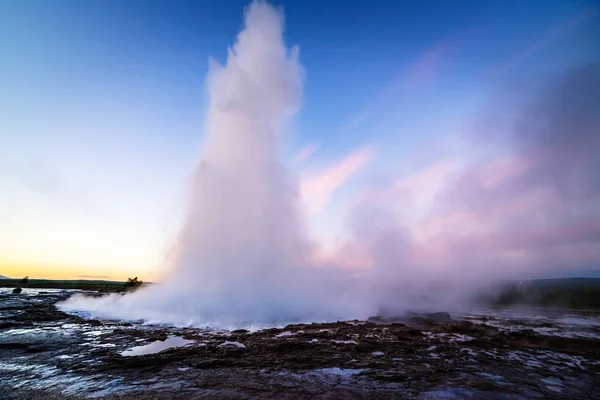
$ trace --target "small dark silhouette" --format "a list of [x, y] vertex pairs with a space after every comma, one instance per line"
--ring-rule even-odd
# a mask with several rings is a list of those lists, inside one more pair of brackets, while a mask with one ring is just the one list
[[128, 278], [127, 281], [124, 286], [127, 288], [134, 288], [140, 286], [143, 282], [138, 280], [138, 278], [136, 277], [134, 278]]
[[22, 288], [21, 287], [17, 287], [13, 289], [12, 293], [14, 294], [18, 294], [22, 292]]
[[26, 276], [18, 283], [23, 284], [28, 284], [28, 280], [29, 278], [30, 277]]

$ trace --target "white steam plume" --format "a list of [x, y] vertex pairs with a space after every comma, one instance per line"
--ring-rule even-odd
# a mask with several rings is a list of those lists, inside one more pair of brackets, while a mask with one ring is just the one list
[[288, 50], [283, 41], [283, 14], [262, 1], [255, 1], [248, 7], [245, 17], [245, 28], [228, 54], [226, 65], [222, 66], [211, 60], [207, 83], [210, 102], [207, 118], [207, 135], [202, 157], [197, 170], [189, 211], [179, 239], [176, 259], [167, 278], [163, 282], [128, 295], [91, 299], [75, 296], [61, 306], [66, 309], [89, 311], [98, 316], [226, 326], [245, 326], [256, 321], [263, 323], [365, 317], [371, 311], [350, 300], [335, 269], [310, 267], [311, 245], [303, 229], [296, 184], [278, 158], [279, 135], [287, 118], [296, 112], [301, 102], [302, 69], [299, 63], [297, 49]]
[[[96, 316], [222, 327], [264, 326], [299, 321], [362, 319], [380, 312], [397, 313], [407, 310], [454, 311], [489, 281], [541, 276], [548, 271], [595, 265], [600, 257], [600, 177], [598, 165], [600, 114], [600, 62], [574, 69], [549, 82], [545, 90], [532, 90], [526, 106], [516, 102], [506, 111], [503, 106], [492, 108], [510, 120], [504, 123], [484, 127], [486, 141], [497, 143], [510, 154], [491, 162], [471, 163], [441, 179], [434, 195], [428, 192], [440, 170], [438, 163], [413, 177], [393, 183], [388, 188], [367, 190], [350, 211], [351, 236], [331, 258], [330, 265], [313, 265], [320, 256], [304, 230], [297, 185], [278, 158], [279, 140], [287, 119], [295, 113], [301, 102], [302, 73], [297, 50], [288, 51], [283, 41], [283, 15], [262, 1], [254, 1], [246, 11], [245, 27], [222, 67], [212, 61], [207, 83], [210, 102], [206, 125], [207, 137], [196, 173], [190, 204], [166, 280], [125, 296], [115, 295], [94, 299], [76, 295], [60, 306], [67, 310], [84, 310]], [[425, 193], [428, 198], [413, 217], [411, 190]], [[360, 276], [342, 267], [346, 261], [364, 260]], [[500, 126], [499, 136], [490, 135]]]

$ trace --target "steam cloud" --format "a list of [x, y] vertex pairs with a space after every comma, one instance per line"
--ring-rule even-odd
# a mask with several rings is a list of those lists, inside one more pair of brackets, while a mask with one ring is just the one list
[[[483, 123], [478, 131], [492, 147], [504, 149], [484, 159], [446, 172], [446, 164], [437, 164], [414, 179], [367, 191], [352, 209], [349, 221], [353, 234], [328, 265], [314, 265], [318, 244], [312, 243], [304, 225], [297, 184], [278, 158], [279, 140], [287, 119], [297, 111], [301, 102], [302, 71], [296, 47], [288, 51], [283, 41], [283, 15], [264, 2], [255, 1], [246, 10], [245, 25], [223, 67], [212, 61], [207, 83], [210, 102], [207, 118], [207, 137], [196, 175], [188, 214], [178, 241], [176, 256], [166, 280], [124, 296], [114, 295], [96, 299], [74, 296], [61, 306], [69, 310], [85, 310], [99, 316], [226, 327], [275, 324], [301, 320], [310, 321], [365, 318], [383, 310], [391, 312], [417, 308], [448, 307], [462, 304], [467, 293], [493, 279], [535, 277], [543, 272], [571, 266], [590, 268], [600, 259], [600, 63], [593, 63], [571, 70], [524, 96], [510, 106], [495, 107], [494, 124]], [[411, 190], [434, 175], [441, 177], [423, 218], [410, 219]], [[353, 272], [341, 266], [349, 259], [367, 260], [368, 268]]]
[[[509, 93], [508, 102], [495, 100], [489, 110], [480, 116], [476, 131], [465, 135], [468, 141], [476, 144], [476, 160], [461, 167], [447, 168], [448, 164], [442, 160], [409, 179], [367, 193], [355, 208], [352, 220], [355, 233], [355, 241], [346, 245], [346, 252], [354, 252], [354, 257], [371, 259], [371, 263], [401, 274], [398, 280], [424, 282], [436, 278], [458, 287], [473, 289], [491, 280], [537, 278], [571, 271], [578, 273], [599, 267], [600, 255], [600, 112], [600, 63], [595, 62], [570, 69], [537, 85], [532, 84], [521, 86], [521, 93]], [[419, 190], [410, 187], [430, 184], [438, 179], [437, 188], [428, 199], [431, 203], [424, 217], [415, 222], [410, 219], [412, 195]]]
[[304, 230], [297, 185], [278, 158], [279, 137], [287, 118], [296, 112], [301, 102], [302, 70], [298, 60], [298, 48], [288, 51], [283, 41], [283, 15], [265, 2], [252, 2], [246, 12], [245, 28], [228, 54], [226, 66], [222, 67], [211, 60], [207, 83], [210, 102], [207, 118], [207, 135], [202, 160], [197, 169], [189, 212], [181, 233], [172, 270], [164, 282], [124, 297], [114, 296], [91, 301], [77, 296], [62, 306], [69, 309], [83, 309], [106, 316], [227, 326], [251, 324], [255, 321], [270, 323], [303, 319], [325, 319], [349, 317], [362, 307], [343, 297], [342, 277], [334, 277], [335, 271], [309, 266], [312, 246]]

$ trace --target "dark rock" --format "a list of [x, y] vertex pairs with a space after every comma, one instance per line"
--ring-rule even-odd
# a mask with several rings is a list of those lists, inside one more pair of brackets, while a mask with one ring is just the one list
[[458, 321], [446, 327], [446, 333], [466, 334], [475, 335], [486, 332], [480, 327], [468, 321]]
[[445, 312], [438, 312], [430, 314], [431, 319], [436, 322], [448, 322], [452, 321], [452, 319], [449, 313]]
[[[0, 399], [33, 381], [49, 393], [58, 389], [63, 375], [66, 384], [80, 378], [87, 382], [77, 399], [103, 391], [111, 399], [121, 398], [182, 400], [192, 398], [289, 398], [300, 399], [333, 398], [426, 398], [418, 395], [430, 393], [434, 397], [485, 399], [540, 398], [586, 398], [600, 389], [596, 376], [600, 370], [600, 340], [571, 337], [558, 337], [525, 330], [512, 334], [500, 329], [459, 319], [451, 320], [446, 313], [400, 315], [381, 313], [370, 321], [338, 322], [290, 325], [283, 329], [260, 330], [251, 334], [244, 330], [233, 331], [230, 335], [191, 328], [161, 327], [106, 321], [101, 324], [107, 328], [101, 335], [94, 326], [101, 323], [63, 313], [54, 304], [63, 298], [54, 292], [43, 296], [17, 296], [0, 293], [0, 329], [13, 326], [25, 328], [19, 334], [0, 330], [0, 360], [18, 365], [11, 369], [4, 369], [0, 383]], [[181, 336], [196, 343], [133, 357], [122, 357], [121, 352], [131, 347], [165, 339], [170, 336]], [[544, 377], [560, 379], [560, 396], [547, 387]], [[71, 397], [48, 397], [45, 393], [8, 397], [17, 400], [41, 398], [66, 399]], [[238, 341], [247, 347], [220, 346], [225, 341]], [[463, 333], [474, 338], [460, 338], [442, 333]], [[296, 334], [277, 338], [273, 337], [285, 330]], [[523, 361], [510, 360], [514, 353]], [[30, 365], [52, 367], [31, 369]], [[523, 368], [523, 362], [533, 361]], [[382, 356], [372, 354], [381, 350]], [[570, 355], [579, 357], [570, 361]]]
[[46, 351], [46, 349], [42, 347], [34, 346], [33, 347], [29, 347], [24, 350], [28, 353], [38, 353]]
[[11, 342], [7, 343], [0, 343], [0, 349], [6, 349], [17, 350], [26, 349], [30, 346], [26, 343]]
[[402, 333], [406, 336], [415, 337], [421, 337], [425, 335], [420, 331], [421, 330], [411, 328], [407, 328], [405, 332]]
[[503, 391], [503, 388], [491, 381], [482, 379], [483, 380], [478, 380], [470, 383], [469, 386], [487, 392], [499, 392]]
[[536, 332], [534, 330], [530, 329], [523, 329], [525, 330], [521, 330], [513, 332], [509, 332], [508, 335], [512, 337], [518, 338], [531, 337], [536, 336]]
[[0, 330], [7, 329], [11, 328], [18, 327], [22, 326], [24, 324], [13, 322], [0, 322]]
[[22, 288], [21, 287], [17, 287], [13, 289], [12, 293], [14, 294], [18, 294], [22, 292]]
[[158, 333], [152, 334], [149, 338], [150, 340], [155, 341], [164, 341], [168, 338], [168, 334], [164, 332], [160, 332], [162, 333]]

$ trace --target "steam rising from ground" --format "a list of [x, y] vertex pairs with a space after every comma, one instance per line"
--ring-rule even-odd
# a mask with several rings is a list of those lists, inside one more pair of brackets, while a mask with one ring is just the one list
[[210, 102], [207, 118], [207, 135], [201, 162], [197, 169], [189, 211], [179, 239], [176, 258], [166, 281], [124, 297], [119, 296], [90, 301], [82, 298], [74, 298], [63, 306], [72, 309], [84, 309], [107, 316], [181, 322], [192, 319], [197, 323], [224, 325], [315, 319], [346, 318], [357, 315], [365, 315], [367, 304], [360, 304], [344, 296], [343, 280], [332, 270], [310, 267], [311, 245], [303, 227], [297, 185], [278, 157], [278, 144], [286, 119], [296, 112], [301, 102], [302, 70], [298, 60], [298, 48], [288, 50], [283, 41], [283, 15], [265, 2], [253, 2], [247, 10], [244, 30], [239, 34], [237, 42], [230, 50], [224, 67], [211, 60], [207, 83]]
[[[492, 279], [516, 278], [565, 265], [587, 265], [583, 260], [600, 260], [600, 168], [598, 155], [600, 150], [600, 64], [593, 64], [568, 72], [510, 110], [502, 124], [484, 124], [485, 140], [508, 150], [489, 161], [471, 163], [449, 175], [432, 196], [427, 218], [409, 224], [410, 198], [406, 197], [409, 188], [428, 180], [428, 174], [384, 188], [367, 191], [353, 209], [349, 219], [354, 234], [329, 263], [315, 263], [317, 249], [305, 229], [296, 182], [279, 160], [279, 141], [287, 119], [297, 111], [301, 102], [302, 71], [296, 49], [288, 50], [283, 41], [283, 15], [264, 2], [255, 1], [246, 10], [246, 24], [223, 67], [212, 61], [207, 83], [210, 100], [202, 159], [196, 172], [189, 210], [177, 244], [176, 255], [166, 280], [130, 294], [92, 299], [75, 296], [61, 306], [70, 310], [86, 310], [98, 316], [231, 327], [292, 322], [365, 318], [382, 310], [394, 312], [410, 309], [460, 306], [470, 291]], [[370, 267], [355, 273], [341, 267], [346, 259], [368, 259]], [[493, 131], [496, 126], [503, 126], [502, 134]]]

